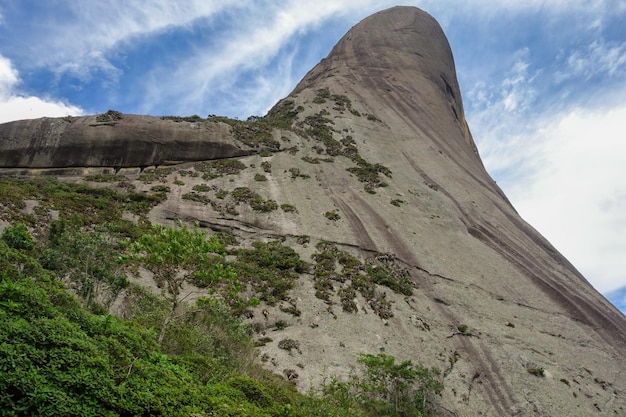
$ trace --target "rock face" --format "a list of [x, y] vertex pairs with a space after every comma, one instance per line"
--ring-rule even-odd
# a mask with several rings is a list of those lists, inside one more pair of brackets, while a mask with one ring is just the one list
[[21, 168], [38, 168], [97, 167], [138, 167], [193, 160], [224, 158], [250, 154], [233, 140], [229, 126], [224, 123], [199, 123], [181, 122], [149, 116], [123, 115], [112, 110], [104, 114], [96, 116], [53, 118], [46, 118], [16, 121], [0, 125], [0, 167]]
[[[283, 306], [261, 306], [252, 321], [260, 326], [270, 318], [288, 324], [270, 335], [275, 341], [260, 348], [268, 367], [277, 372], [298, 367], [297, 386], [304, 391], [320, 382], [323, 374], [347, 377], [359, 353], [384, 353], [441, 368], [445, 390], [432, 403], [436, 416], [563, 416], [626, 415], [626, 318], [606, 300], [538, 233], [522, 220], [483, 167], [466, 122], [451, 51], [442, 30], [433, 18], [417, 8], [397, 7], [377, 13], [353, 27], [324, 59], [266, 117], [276, 127], [272, 134], [286, 152], [250, 155], [238, 158], [248, 167], [237, 174], [208, 179], [186, 174], [184, 185], [173, 186], [177, 170], [164, 176], [173, 189], [167, 200], [151, 212], [152, 221], [193, 220], [210, 229], [231, 231], [244, 242], [279, 238], [313, 263], [316, 243], [324, 242], [371, 265], [384, 264], [414, 285], [410, 295], [380, 285], [376, 300], [356, 291], [346, 309], [345, 294], [351, 279], [332, 281], [326, 298], [319, 297], [320, 285], [314, 272], [301, 274], [298, 287], [290, 292], [290, 303], [302, 313], [298, 316], [288, 314]], [[172, 135], [165, 123], [133, 117], [123, 121], [139, 123], [125, 128], [127, 136], [106, 136], [117, 148], [162, 145], [158, 159], [138, 159], [121, 151], [113, 162], [92, 134], [89, 157], [65, 159], [59, 151], [63, 132], [76, 131], [74, 143], [86, 132], [114, 131], [121, 125], [92, 127], [89, 117], [58, 127], [62, 120], [26, 121], [0, 126], [3, 166], [40, 167], [47, 161], [66, 166], [83, 163], [96, 166], [149, 165], [157, 161], [239, 156], [244, 151], [228, 139], [228, 130], [217, 125], [210, 131], [183, 135], [188, 146], [182, 154], [164, 138]], [[247, 186], [286, 209], [259, 211], [243, 202], [233, 211], [220, 206], [224, 192]], [[204, 202], [181, 198], [194, 186], [210, 181]], [[298, 354], [277, 347], [280, 338], [299, 341]], [[214, 153], [204, 141], [204, 134], [222, 151]], [[19, 144], [6, 144], [11, 137], [32, 138]], [[200, 169], [199, 165], [183, 167], [188, 172]], [[137, 189], [151, 187], [136, 180]]]

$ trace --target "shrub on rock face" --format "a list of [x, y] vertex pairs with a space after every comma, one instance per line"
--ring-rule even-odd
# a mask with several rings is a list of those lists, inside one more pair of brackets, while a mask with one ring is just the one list
[[328, 212], [325, 213], [325, 216], [328, 220], [335, 221], [339, 220], [342, 217], [337, 213], [328, 211]]

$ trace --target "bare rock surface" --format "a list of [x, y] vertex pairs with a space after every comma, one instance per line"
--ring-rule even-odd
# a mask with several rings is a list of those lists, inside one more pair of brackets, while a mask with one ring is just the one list
[[54, 118], [45, 118], [15, 121], [0, 125], [0, 167], [17, 168], [60, 168], [93, 166], [100, 167], [140, 167], [192, 160], [224, 158], [246, 155], [251, 152], [233, 140], [229, 127], [226, 123], [210, 122], [193, 123], [184, 121], [180, 122], [151, 116], [123, 115], [113, 110], [101, 115], [93, 116]]
[[[413, 287], [411, 296], [378, 286], [382, 298], [374, 302], [357, 293], [353, 300], [356, 311], [344, 311], [340, 291], [348, 284], [337, 281], [327, 300], [316, 297], [314, 272], [303, 273], [288, 299], [275, 306], [260, 305], [251, 319], [261, 336], [272, 340], [258, 349], [266, 366], [278, 373], [296, 369], [295, 383], [302, 392], [318, 386], [328, 374], [347, 378], [359, 353], [386, 353], [442, 369], [445, 389], [434, 401], [435, 413], [442, 416], [567, 416], [626, 415], [626, 318], [593, 288], [578, 271], [518, 214], [483, 167], [466, 122], [450, 48], [438, 23], [418, 8], [398, 7], [377, 13], [354, 26], [322, 61], [266, 117], [275, 120], [288, 114], [291, 121], [271, 130], [282, 151], [241, 156], [247, 151], [229, 139], [228, 126], [190, 127], [184, 132], [200, 128], [221, 151], [212, 154], [202, 137], [185, 132], [189, 149], [182, 155], [167, 145], [155, 160], [143, 160], [135, 166], [154, 164], [156, 160], [183, 161], [235, 157], [245, 168], [227, 175], [203, 178], [203, 164], [173, 164], [158, 180], [170, 187], [169, 198], [151, 211], [151, 221], [172, 225], [175, 220], [194, 221], [211, 230], [232, 232], [243, 242], [279, 239], [313, 264], [316, 243], [327, 242], [364, 262], [384, 262], [409, 277]], [[91, 127], [89, 117], [67, 123], [59, 120], [26, 121], [0, 126], [3, 166], [34, 168], [45, 166], [43, 160], [64, 161], [43, 155], [62, 141], [60, 131], [112, 131], [123, 126]], [[144, 142], [148, 148], [170, 133], [165, 122], [124, 117], [128, 136], [107, 137], [125, 147], [130, 139]], [[123, 155], [113, 164], [96, 144], [88, 157], [57, 166], [133, 166], [133, 155]], [[265, 212], [232, 200], [232, 190], [246, 186], [277, 206]], [[153, 186], [139, 180], [139, 172], [127, 170], [121, 176], [141, 190]], [[35, 137], [29, 146], [6, 143], [6, 137]], [[281, 349], [280, 340], [298, 341], [298, 351]], [[543, 377], [528, 372], [534, 368], [544, 369]], [[390, 314], [380, 315], [381, 303], [388, 307]], [[288, 313], [290, 306], [299, 309], [300, 315]], [[206, 192], [193, 191], [202, 184]]]

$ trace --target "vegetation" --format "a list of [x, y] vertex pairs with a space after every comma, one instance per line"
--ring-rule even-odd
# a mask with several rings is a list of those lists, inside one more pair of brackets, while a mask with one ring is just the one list
[[196, 184], [198, 185], [194, 185], [192, 188], [193, 191], [202, 192], [207, 192], [212, 190], [212, 188], [207, 184]]
[[155, 169], [148, 172], [144, 172], [139, 176], [139, 180], [147, 184], [151, 183], [155, 181], [165, 182], [167, 177], [173, 172], [172, 169]]
[[299, 168], [291, 167], [293, 168], [289, 168], [289, 171], [292, 179], [301, 178], [306, 179], [311, 177], [307, 174], [302, 174]]
[[297, 208], [293, 205], [291, 204], [285, 203], [280, 205], [281, 209], [285, 212], [297, 212]]
[[267, 161], [263, 161], [262, 163], [261, 161], [261, 167], [265, 173], [271, 173], [271, 163]]
[[237, 159], [220, 159], [216, 160], [203, 162], [199, 162], [194, 165], [195, 170], [203, 173], [202, 178], [206, 181], [226, 175], [234, 175], [238, 174], [243, 170], [247, 168], [247, 166]]
[[178, 123], [183, 122], [197, 123], [207, 121], [205, 120], [208, 120], [203, 118], [198, 115], [193, 115], [191, 116], [161, 116], [162, 121], [163, 120], [171, 120]]
[[[1, 179], [0, 187], [3, 197], [0, 218], [12, 224], [0, 233], [0, 409], [7, 415], [103, 415], [326, 416], [375, 416], [387, 401], [390, 410], [402, 410], [389, 402], [393, 397], [365, 395], [365, 385], [350, 385], [351, 405], [339, 402], [337, 389], [304, 396], [296, 392], [291, 382], [265, 371], [255, 364], [251, 328], [241, 321], [248, 307], [264, 302], [270, 304], [289, 301], [281, 310], [297, 316], [299, 311], [287, 296], [299, 275], [312, 269], [294, 250], [277, 242], [257, 242], [243, 249], [231, 234], [209, 234], [196, 226], [165, 227], [151, 224], [145, 214], [163, 199], [164, 189], [153, 187], [154, 194], [117, 191], [78, 184], [68, 184], [49, 179], [16, 180]], [[162, 291], [155, 293], [131, 283], [140, 270], [147, 270]], [[327, 246], [343, 268], [357, 268], [358, 261]], [[280, 348], [295, 350], [301, 349], [298, 340], [282, 339]], [[26, 199], [40, 202], [31, 215], [24, 211]], [[138, 216], [138, 222], [125, 221], [122, 214], [130, 212]], [[201, 289], [203, 294], [191, 303], [186, 296]], [[121, 300], [114, 316], [109, 313], [113, 300]], [[283, 374], [289, 380], [297, 379], [297, 373], [290, 369]], [[232, 194], [245, 199], [251, 194], [243, 189]], [[58, 211], [57, 220], [50, 219], [50, 210]], [[297, 239], [304, 245], [310, 239], [303, 235]]]
[[125, 176], [108, 173], [104, 173], [102, 174], [98, 174], [88, 175], [84, 177], [85, 181], [96, 182], [109, 183], [122, 181], [127, 179]]
[[384, 354], [373, 355], [369, 354], [361, 354], [357, 360], [364, 368], [362, 375], [353, 375], [349, 381], [340, 381], [335, 377], [324, 384], [322, 391], [324, 396], [330, 404], [344, 408], [364, 409], [368, 415], [413, 417], [424, 417], [432, 415], [428, 412], [429, 398], [443, 390], [443, 385], [439, 380], [440, 370], [436, 368], [427, 368], [407, 360], [397, 363], [394, 357]]
[[[227, 355], [236, 351], [247, 338], [230, 313], [214, 301], [202, 300], [197, 303], [195, 325], [195, 335], [190, 326], [181, 326], [179, 330], [170, 334], [169, 348], [159, 347], [154, 332], [134, 320], [125, 320], [109, 315], [95, 315], [83, 309], [77, 299], [66, 291], [58, 280], [33, 257], [24, 251], [9, 246], [2, 240], [0, 247], [2, 257], [0, 289], [0, 408], [8, 415], [57, 415], [74, 416], [97, 415], [139, 415], [172, 416], [186, 415], [247, 416], [320, 415], [318, 410], [332, 410], [333, 415], [348, 415], [347, 411], [328, 406], [319, 398], [302, 396], [290, 385], [244, 361], [244, 357]], [[212, 329], [205, 323], [219, 323], [219, 329]], [[165, 352], [176, 347], [178, 352]], [[221, 338], [221, 348], [215, 338]], [[247, 373], [257, 375], [253, 379]]]
[[342, 113], [347, 110], [356, 116], [360, 118], [360, 113], [352, 108], [352, 102], [347, 96], [343, 95], [331, 94], [328, 88], [317, 89], [317, 94], [313, 101], [314, 103], [319, 104], [325, 103], [329, 100], [334, 103], [333, 109], [338, 111]]
[[335, 221], [339, 220], [341, 217], [339, 214], [333, 211], [327, 211], [325, 214], [325, 216], [328, 220]]
[[96, 116], [96, 121], [101, 123], [112, 122], [118, 121], [123, 119], [123, 115], [121, 112], [114, 110], [108, 110], [107, 112], [100, 114]]
[[265, 212], [275, 211], [278, 207], [278, 203], [273, 200], [266, 200], [262, 198], [259, 194], [253, 191], [247, 187], [237, 187], [230, 193], [236, 202], [237, 203], [246, 203], [250, 204], [251, 208], [256, 211]]
[[375, 285], [385, 286], [393, 291], [407, 296], [412, 294], [413, 286], [408, 277], [408, 273], [397, 265], [394, 258], [390, 255], [382, 254], [367, 259], [365, 265], [357, 258], [344, 251], [340, 250], [334, 243], [321, 241], [316, 246], [317, 251], [312, 257], [315, 262], [314, 267], [314, 286], [316, 290], [316, 296], [332, 304], [332, 297], [335, 292], [339, 296], [343, 311], [353, 313], [357, 313], [357, 307], [354, 301], [358, 292], [363, 296], [372, 310], [383, 319], [387, 319], [393, 316], [391, 305], [387, 299], [385, 293], [378, 290]]
[[[327, 110], [323, 109], [318, 113], [308, 116], [296, 124], [300, 134], [320, 143], [312, 147], [320, 154], [324, 153], [330, 157], [343, 156], [354, 162], [356, 166], [348, 168], [348, 171], [356, 175], [360, 182], [364, 183], [365, 192], [376, 194], [376, 188], [384, 187], [388, 185], [381, 179], [380, 174], [391, 177], [391, 171], [386, 167], [377, 163], [370, 163], [360, 156], [354, 139], [349, 135], [338, 140], [335, 136], [340, 133], [331, 126], [335, 123], [326, 116], [331, 115]], [[348, 110], [360, 117], [360, 113], [352, 109], [350, 100], [346, 96], [331, 94], [328, 88], [319, 89], [313, 103], [323, 104], [328, 100], [334, 101], [333, 109], [341, 112]], [[322, 161], [333, 161], [332, 157], [323, 159], [306, 156], [302, 158], [305, 162], [316, 164]], [[369, 120], [378, 120], [373, 115], [368, 115]]]
[[388, 186], [385, 182], [380, 179], [379, 174], [383, 174], [390, 178], [391, 176], [391, 171], [386, 167], [380, 164], [371, 164], [359, 158], [356, 162], [358, 166], [347, 168], [348, 171], [356, 175], [361, 182], [365, 183], [365, 189], [368, 193], [375, 194], [375, 188]]
[[260, 299], [271, 305], [285, 299], [289, 290], [293, 288], [299, 273], [306, 271], [308, 267], [306, 263], [300, 259], [299, 255], [292, 249], [277, 242], [255, 242], [252, 249], [236, 249], [230, 252], [238, 257], [233, 266], [240, 281], [251, 286], [259, 296]]
[[295, 105], [293, 100], [287, 99], [288, 100], [283, 100], [276, 104], [261, 121], [267, 123], [271, 126], [282, 129], [286, 129], [290, 128], [295, 118], [297, 117], [298, 113], [305, 109], [301, 106], [294, 108]]

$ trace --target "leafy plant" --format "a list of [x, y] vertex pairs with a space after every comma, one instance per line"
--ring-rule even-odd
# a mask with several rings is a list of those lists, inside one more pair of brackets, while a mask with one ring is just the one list
[[365, 376], [356, 385], [364, 396], [366, 408], [378, 410], [377, 414], [383, 411], [395, 416], [419, 416], [426, 408], [428, 395], [441, 392], [444, 387], [439, 380], [440, 370], [436, 368], [427, 368], [418, 364], [414, 364], [408, 359], [397, 364], [393, 356], [384, 354], [373, 355], [369, 354], [361, 354], [357, 361], [365, 366]]
[[300, 112], [305, 109], [301, 106], [295, 108], [295, 104], [293, 100], [288, 99], [286, 100], [282, 100], [275, 105], [267, 114], [263, 121], [274, 127], [282, 129], [286, 129], [290, 128], [294, 120]]
[[284, 339], [280, 341], [279, 340], [278, 347], [285, 350], [290, 351], [293, 349], [297, 350], [300, 354], [301, 353], [300, 348], [300, 344], [298, 341], [291, 339]]
[[192, 188], [193, 191], [202, 192], [206, 192], [211, 191], [211, 186], [210, 186], [207, 184], [196, 184], [198, 185], [194, 185]]
[[4, 229], [0, 237], [6, 244], [15, 249], [22, 250], [30, 250], [34, 248], [34, 241], [32, 237], [23, 223], [18, 223]]
[[336, 221], [340, 219], [341, 219], [341, 217], [338, 213], [329, 211], [328, 211], [324, 214], [327, 219], [332, 221]]
[[94, 230], [84, 230], [65, 220], [58, 220], [51, 224], [49, 235], [49, 246], [41, 253], [40, 260], [43, 266], [56, 273], [59, 278], [63, 278], [71, 289], [80, 297], [86, 307], [95, 312], [106, 311], [117, 297], [121, 291], [128, 287], [129, 283], [118, 261], [121, 254], [121, 249], [115, 241], [107, 235], [106, 230], [102, 226]]
[[528, 367], [527, 370], [527, 372], [531, 374], [536, 376], [543, 377], [545, 376], [545, 371], [543, 368], [539, 367]]
[[294, 179], [298, 178], [299, 177], [305, 179], [309, 178], [311, 177], [307, 174], [305, 174], [301, 173], [300, 169], [298, 168], [293, 167], [288, 169], [291, 174], [291, 178]]
[[88, 175], [83, 178], [85, 181], [105, 183], [118, 182], [126, 179], [126, 177], [120, 175], [112, 174], [95, 174], [91, 175]]
[[261, 161], [261, 167], [265, 173], [271, 173], [271, 163], [267, 161], [263, 161], [262, 163]]
[[278, 203], [273, 200], [265, 200], [261, 197], [257, 195], [250, 204], [251, 208], [256, 211], [263, 212], [268, 212], [276, 210], [278, 207]]
[[179, 302], [179, 292], [184, 281], [188, 280], [207, 285], [214, 284], [213, 292], [217, 292], [221, 287], [225, 287], [225, 292], [233, 296], [240, 290], [238, 284], [235, 280], [236, 276], [231, 268], [216, 266], [226, 252], [222, 243], [214, 236], [209, 237], [196, 226], [189, 228], [179, 222], [178, 228], [170, 228], [156, 225], [130, 245], [132, 255], [126, 258], [144, 267], [153, 272], [155, 281], [159, 287], [165, 287], [165, 295], [171, 303], [171, 310], [169, 316], [163, 321], [159, 335], [158, 342], [162, 342], [169, 322], [175, 317]]
[[151, 191], [156, 192], [161, 192], [165, 193], [170, 192], [170, 187], [165, 185], [157, 185], [152, 187], [151, 186]]
[[236, 249], [231, 252], [238, 257], [233, 266], [239, 275], [239, 279], [251, 285], [254, 290], [260, 295], [260, 299], [271, 305], [286, 299], [287, 291], [292, 288], [299, 273], [304, 272], [307, 267], [305, 263], [294, 250], [277, 242], [255, 242], [252, 249]]
[[199, 162], [194, 165], [195, 170], [203, 173], [202, 178], [206, 180], [210, 180], [225, 175], [236, 175], [248, 167], [243, 163], [236, 159], [220, 159], [206, 162]]
[[432, 415], [428, 412], [429, 404], [429, 397], [442, 391], [444, 387], [439, 380], [440, 371], [436, 368], [427, 368], [419, 364], [414, 364], [408, 360], [398, 363], [393, 356], [382, 354], [377, 355], [361, 354], [356, 361], [363, 366], [362, 373], [352, 373], [348, 380], [340, 380], [335, 376], [325, 379], [321, 390], [323, 398], [326, 402], [342, 410], [349, 410], [357, 415], [364, 412], [369, 416], [418, 417], [427, 417]]
[[297, 212], [297, 208], [293, 205], [291, 204], [285, 203], [280, 205], [281, 209], [285, 212]]
[[468, 329], [467, 324], [458, 324], [460, 325], [456, 326], [457, 330], [462, 334], [468, 334]]

